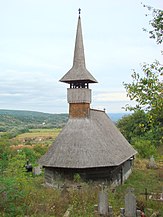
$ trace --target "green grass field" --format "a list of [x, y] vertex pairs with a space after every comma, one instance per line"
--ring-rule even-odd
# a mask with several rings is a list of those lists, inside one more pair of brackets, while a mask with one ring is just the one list
[[27, 138], [42, 137], [48, 137], [50, 136], [54, 138], [52, 139], [55, 139], [57, 135], [58, 135], [61, 130], [62, 129], [58, 129], [54, 128], [56, 129], [32, 129], [28, 130], [31, 132], [21, 134], [16, 137], [16, 139], [20, 140], [19, 139]]
[[52, 144], [55, 139], [61, 130], [56, 128], [54, 129], [30, 129], [29, 132], [21, 134], [20, 134], [13, 139], [16, 140], [17, 140], [19, 144], [28, 145], [33, 145], [37, 144], [48, 145]]
[[[49, 188], [44, 185], [44, 172], [39, 176], [34, 176], [31, 174], [24, 172], [23, 166], [28, 154], [29, 159], [31, 157], [36, 161], [38, 157], [46, 151], [44, 146], [48, 147], [55, 139], [61, 129], [31, 129], [30, 132], [18, 135], [14, 140], [17, 141], [16, 145], [23, 144], [29, 144], [34, 145], [34, 148], [29, 150], [29, 152], [27, 147], [25, 152], [21, 152], [11, 151], [10, 154], [9, 160], [4, 162], [7, 166], [5, 171], [0, 176], [0, 216], [9, 217], [25, 216], [38, 217], [63, 217], [67, 209], [71, 206], [70, 213], [70, 217], [95, 217], [99, 215], [95, 211], [94, 205], [98, 204], [98, 194], [101, 189], [100, 183], [89, 182], [87, 183], [80, 180], [73, 180], [70, 185], [67, 191], [65, 191], [61, 188]], [[124, 197], [128, 188], [133, 188], [136, 196], [138, 209], [139, 207], [145, 212], [147, 217], [151, 216], [153, 212], [159, 212], [159, 216], [163, 217], [163, 202], [161, 202], [150, 200], [146, 200], [144, 193], [146, 188], [149, 193], [161, 193], [163, 186], [163, 165], [156, 161], [158, 168], [156, 169], [147, 169], [146, 165], [148, 164], [149, 160], [141, 159], [138, 158], [135, 160], [133, 172], [127, 181], [122, 185], [115, 188], [105, 183], [108, 196], [109, 205], [113, 206], [114, 216], [119, 216], [121, 207], [124, 207]], [[57, 179], [59, 187], [64, 183], [68, 184], [67, 180], [63, 180]], [[70, 186], [77, 186], [78, 185], [82, 186], [80, 190]], [[10, 140], [12, 146], [13, 139]]]

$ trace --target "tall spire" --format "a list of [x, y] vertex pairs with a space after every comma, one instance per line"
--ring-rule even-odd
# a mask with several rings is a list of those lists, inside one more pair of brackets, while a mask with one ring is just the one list
[[86, 67], [85, 65], [85, 61], [84, 48], [83, 41], [82, 30], [81, 23], [80, 12], [80, 8], [79, 10], [79, 14], [77, 27], [76, 36], [75, 47], [74, 52], [73, 67], [78, 67], [76, 68], [80, 67], [84, 68]]
[[81, 21], [80, 12], [81, 14], [81, 9], [79, 9], [79, 14], [77, 27], [76, 36], [75, 47], [74, 52], [73, 65], [71, 69], [62, 77], [60, 81], [63, 82], [70, 83], [73, 81], [86, 81], [89, 83], [97, 83], [96, 79], [94, 78], [86, 68], [85, 62], [85, 58], [84, 49], [82, 32]]

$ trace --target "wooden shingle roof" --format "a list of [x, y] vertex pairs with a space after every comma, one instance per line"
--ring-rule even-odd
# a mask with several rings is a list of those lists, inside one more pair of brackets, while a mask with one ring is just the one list
[[121, 164], [130, 158], [137, 153], [124, 137], [119, 131], [104, 111], [93, 110], [91, 109], [89, 118], [80, 119], [69, 119], [67, 123], [63, 129], [49, 149], [47, 153], [40, 159], [39, 163], [46, 167], [69, 168], [87, 168], [100, 167], [117, 166]]
[[64, 82], [69, 83], [73, 81], [84, 81], [90, 83], [97, 83], [97, 81], [86, 68], [85, 61], [84, 48], [83, 41], [81, 23], [81, 19], [79, 15], [78, 22], [76, 36], [75, 46], [74, 53], [73, 65], [71, 69], [59, 80], [62, 82]]

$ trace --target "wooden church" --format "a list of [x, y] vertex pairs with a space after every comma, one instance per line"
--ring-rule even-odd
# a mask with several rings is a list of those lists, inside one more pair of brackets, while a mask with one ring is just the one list
[[42, 156], [39, 162], [45, 169], [45, 182], [48, 184], [53, 184], [59, 173], [59, 175], [72, 180], [75, 174], [79, 174], [84, 180], [107, 180], [113, 183], [118, 184], [123, 183], [124, 180], [128, 178], [132, 168], [132, 162], [136, 153], [134, 149], [119, 131], [111, 120], [104, 111], [92, 109], [90, 108], [91, 98], [91, 90], [88, 86], [92, 83], [97, 83], [96, 79], [91, 74], [86, 68], [84, 50], [82, 33], [80, 12], [79, 13], [76, 36], [73, 64], [72, 68], [59, 80], [68, 84], [70, 88], [67, 88], [67, 98], [69, 105], [69, 118], [67, 123], [44, 156]]

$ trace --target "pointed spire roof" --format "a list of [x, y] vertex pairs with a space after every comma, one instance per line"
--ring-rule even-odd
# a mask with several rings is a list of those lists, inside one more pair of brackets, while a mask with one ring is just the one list
[[86, 68], [85, 61], [84, 49], [83, 40], [81, 22], [80, 11], [79, 9], [79, 14], [77, 27], [76, 36], [75, 46], [74, 53], [73, 65], [72, 68], [59, 80], [62, 82], [70, 83], [74, 81], [84, 81], [90, 83], [97, 83], [97, 81]]

